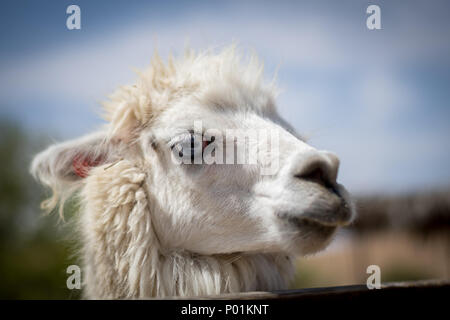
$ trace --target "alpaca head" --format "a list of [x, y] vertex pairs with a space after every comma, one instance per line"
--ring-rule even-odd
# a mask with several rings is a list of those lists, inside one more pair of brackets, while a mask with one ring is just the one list
[[187, 53], [183, 59], [170, 61], [165, 66], [158, 57], [154, 58], [151, 67], [142, 73], [135, 84], [119, 88], [104, 105], [107, 124], [104, 129], [82, 138], [53, 146], [37, 156], [31, 170], [44, 183], [52, 187], [54, 195], [45, 205], [51, 208], [73, 191], [84, 187], [89, 177], [110, 174], [109, 170], [124, 159], [140, 172], [148, 204], [147, 213], [151, 218], [153, 231], [161, 251], [185, 251], [205, 255], [232, 253], [278, 252], [308, 254], [326, 247], [337, 227], [347, 224], [353, 218], [354, 209], [344, 188], [336, 182], [339, 160], [333, 153], [317, 150], [306, 143], [277, 113], [275, 106], [276, 89], [273, 84], [266, 84], [262, 78], [262, 68], [257, 59], [253, 58], [245, 66], [233, 47], [218, 54], [209, 53], [199, 54]]

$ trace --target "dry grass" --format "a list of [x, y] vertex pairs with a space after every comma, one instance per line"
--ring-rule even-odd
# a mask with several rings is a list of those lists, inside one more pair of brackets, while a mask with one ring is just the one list
[[337, 240], [337, 245], [324, 252], [312, 257], [299, 259], [298, 264], [298, 273], [293, 288], [329, 286], [356, 284], [365, 284], [367, 278], [366, 267], [373, 264], [381, 267], [381, 282], [433, 279], [450, 279], [450, 234], [446, 232], [436, 233], [423, 238], [411, 233], [392, 231], [373, 232], [362, 236], [351, 235]]

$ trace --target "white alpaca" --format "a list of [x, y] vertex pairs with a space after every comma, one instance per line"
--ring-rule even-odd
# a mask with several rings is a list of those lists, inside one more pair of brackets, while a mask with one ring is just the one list
[[[261, 64], [254, 57], [245, 65], [233, 46], [217, 54], [210, 52], [196, 54], [189, 52], [179, 60], [169, 59], [167, 66], [156, 56], [149, 69], [141, 74], [136, 84], [119, 88], [104, 105], [108, 122], [102, 130], [79, 139], [52, 146], [35, 157], [31, 170], [34, 176], [53, 190], [53, 196], [42, 204], [48, 211], [59, 205], [61, 212], [65, 200], [77, 191], [81, 199], [80, 228], [83, 243], [84, 279], [85, 296], [89, 298], [133, 298], [204, 295], [259, 290], [285, 289], [293, 274], [293, 256], [314, 253], [328, 244], [337, 227], [347, 223], [354, 217], [354, 211], [345, 189], [336, 183], [339, 160], [331, 153], [317, 150], [305, 143], [278, 115], [275, 108], [275, 86], [263, 83]], [[213, 140], [211, 131], [218, 137], [228, 129], [263, 129], [277, 133], [278, 152], [272, 152], [268, 145], [256, 139], [245, 140], [248, 146], [257, 148], [261, 156], [255, 164], [178, 164], [173, 161], [174, 154], [194, 152], [187, 147], [200, 134], [201, 151], [212, 147], [217, 152], [237, 142], [233, 140]], [[263, 167], [277, 163], [273, 174], [261, 174]], [[194, 132], [194, 121], [202, 120], [203, 132]]]

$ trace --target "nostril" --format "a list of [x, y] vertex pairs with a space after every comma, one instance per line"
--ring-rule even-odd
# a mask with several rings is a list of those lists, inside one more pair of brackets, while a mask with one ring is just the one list
[[336, 182], [338, 168], [339, 166], [339, 159], [331, 153], [327, 152], [316, 152], [316, 153], [303, 156], [299, 163], [301, 165], [296, 168], [295, 173], [295, 177], [307, 181], [314, 182], [334, 191]]
[[315, 166], [310, 168], [307, 172], [301, 174], [297, 174], [296, 177], [307, 181], [316, 183], [321, 185], [327, 188], [332, 188], [332, 185], [329, 180], [326, 176], [322, 167], [320, 166]]

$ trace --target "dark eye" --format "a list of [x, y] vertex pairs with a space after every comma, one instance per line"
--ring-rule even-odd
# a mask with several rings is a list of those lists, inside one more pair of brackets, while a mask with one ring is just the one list
[[196, 155], [202, 157], [204, 149], [210, 144], [215, 141], [215, 137], [212, 137], [208, 140], [205, 139], [204, 136], [193, 133], [195, 132], [190, 132], [188, 136], [184, 138], [180, 141], [171, 146], [172, 151], [177, 153], [178, 157], [186, 159], [189, 155], [190, 163], [194, 163]]
[[190, 134], [182, 138], [177, 142], [172, 145], [171, 146], [172, 151], [177, 153], [178, 157], [182, 158], [185, 160], [189, 159], [190, 163], [194, 163], [197, 155], [201, 160], [203, 156], [203, 152], [208, 145], [215, 141], [215, 137], [212, 137], [208, 140], [202, 135], [197, 134], [193, 132], [188, 133]]

